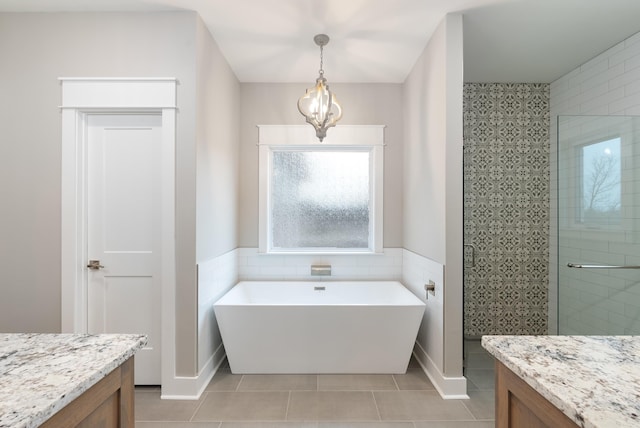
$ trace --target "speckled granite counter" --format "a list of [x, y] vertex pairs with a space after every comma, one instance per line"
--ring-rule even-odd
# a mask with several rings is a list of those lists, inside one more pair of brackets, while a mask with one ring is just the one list
[[71, 402], [103, 378], [129, 358], [147, 342], [146, 335], [91, 335], [69, 334], [0, 334], [0, 427], [37, 427], [62, 408]]
[[579, 426], [591, 428], [616, 427], [640, 427], [640, 337], [594, 336], [483, 336], [482, 344], [492, 355], [571, 419]]

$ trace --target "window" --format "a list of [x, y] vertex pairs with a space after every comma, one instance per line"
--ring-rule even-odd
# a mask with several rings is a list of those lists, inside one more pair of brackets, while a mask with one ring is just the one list
[[382, 208], [383, 126], [339, 126], [333, 129], [322, 144], [313, 138], [312, 128], [305, 126], [260, 126], [260, 253], [371, 253], [382, 252]]
[[621, 138], [613, 138], [608, 140], [581, 146], [579, 159], [581, 160], [580, 177], [581, 184], [578, 188], [580, 205], [579, 203], [578, 222], [596, 227], [609, 225], [620, 224], [621, 218]]

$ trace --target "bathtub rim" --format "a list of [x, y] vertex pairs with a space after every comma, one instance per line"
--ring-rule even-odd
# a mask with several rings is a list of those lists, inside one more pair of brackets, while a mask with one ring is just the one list
[[[325, 307], [329, 306], [344, 307], [369, 307], [373, 308], [378, 307], [382, 308], [387, 307], [421, 307], [426, 308], [426, 303], [417, 296], [406, 286], [400, 280], [338, 280], [334, 281], [322, 279], [324, 280], [242, 280], [238, 282], [215, 302], [213, 306], [218, 307], [289, 307], [303, 306], [308, 307]], [[261, 286], [257, 284], [264, 284], [264, 286], [273, 286], [277, 284], [285, 284], [290, 286], [295, 284], [319, 286], [326, 285], [336, 285], [341, 284], [345, 286], [349, 286], [348, 284], [362, 285], [367, 284], [386, 285], [393, 285], [395, 289], [401, 288], [401, 298], [406, 299], [408, 302], [397, 302], [391, 301], [387, 303], [381, 302], [360, 303], [350, 302], [301, 302], [297, 301], [267, 302], [253, 302], [232, 300], [235, 294], [239, 294], [242, 288], [246, 283], [255, 286]]]

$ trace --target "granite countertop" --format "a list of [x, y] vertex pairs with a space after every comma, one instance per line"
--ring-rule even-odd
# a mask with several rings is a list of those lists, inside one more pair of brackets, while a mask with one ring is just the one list
[[74, 334], [0, 334], [0, 427], [37, 427], [115, 369], [146, 344], [147, 338], [143, 335], [117, 334], [94, 335]]
[[483, 336], [482, 344], [493, 356], [527, 383], [581, 427], [593, 428], [616, 427], [640, 427], [640, 336]]

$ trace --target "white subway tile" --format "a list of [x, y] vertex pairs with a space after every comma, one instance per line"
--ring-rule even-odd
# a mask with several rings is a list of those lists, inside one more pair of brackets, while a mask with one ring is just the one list
[[622, 66], [618, 68], [620, 72], [616, 74], [611, 73], [611, 69], [604, 73], [599, 74], [583, 82], [581, 86], [581, 94], [584, 100], [592, 99], [605, 93], [609, 91], [609, 81], [614, 77], [623, 73], [625, 68]]
[[[619, 97], [616, 99], [612, 99], [609, 103], [609, 107], [610, 111], [614, 111], [625, 110], [637, 106], [640, 102], [640, 98], [636, 95], [624, 96], [624, 87], [620, 87], [611, 92]], [[619, 95], [622, 94], [622, 96]]]
[[623, 86], [640, 79], [640, 70], [632, 70], [621, 74], [615, 77], [612, 77], [609, 81], [609, 85], [610, 91], [618, 87]]
[[580, 114], [585, 115], [609, 115], [610, 111], [608, 105], [603, 105], [599, 103], [586, 103], [580, 106]]
[[368, 274], [368, 267], [364, 266], [336, 266], [334, 270], [332, 267], [332, 277], [338, 277], [343, 276], [352, 277], [356, 277], [361, 276], [359, 277], [365, 278]]
[[638, 52], [638, 53], [633, 56], [632, 56], [625, 60], [625, 72], [628, 72], [637, 69], [640, 65], [640, 52]]
[[611, 54], [609, 58], [610, 66], [614, 66], [625, 62], [629, 58], [639, 53], [640, 53], [640, 45], [636, 44], [627, 45], [626, 42], [622, 42], [623, 48]]
[[579, 68], [580, 70], [580, 76], [587, 76], [586, 72], [587, 73], [592, 73], [595, 71], [597, 73], [607, 69], [609, 65], [609, 56], [606, 51], [583, 63]]
[[259, 267], [249, 266], [240, 266], [239, 269], [239, 275], [240, 279], [245, 280], [248, 278], [254, 277], [258, 275], [259, 273]]
[[369, 274], [373, 277], [381, 279], [396, 280], [402, 278], [402, 268], [393, 266], [374, 266], [369, 268]]
[[264, 254], [266, 255], [256, 254], [258, 255], [247, 257], [247, 264], [250, 266], [281, 267], [285, 267], [285, 256], [278, 255]]
[[599, 56], [580, 67], [579, 72], [575, 76], [571, 77], [570, 76], [569, 85], [570, 88], [580, 85], [586, 80], [587, 80], [598, 74], [605, 72], [609, 69], [609, 63], [608, 58], [603, 58]]
[[626, 303], [624, 303], [623, 306], [624, 310], [623, 314], [628, 317], [635, 319], [640, 319], [640, 304]]
[[635, 116], [640, 115], [640, 102], [639, 104], [632, 107], [630, 107], [626, 108], [622, 114], [630, 116]]
[[284, 257], [284, 266], [301, 267], [305, 266], [309, 269], [312, 264], [326, 264], [324, 259], [319, 261], [315, 259], [312, 255], [288, 255]]
[[624, 265], [624, 256], [622, 255], [605, 252], [592, 251], [587, 249], [581, 249], [580, 251], [581, 257], [584, 262], [598, 264]]
[[569, 79], [566, 74], [565, 76], [561, 77], [558, 79], [550, 83], [550, 94], [553, 95], [564, 92], [569, 89]]
[[579, 76], [581, 73], [581, 71], [579, 67], [566, 74], [564, 77], [567, 81], [568, 88], [573, 88], [571, 87], [579, 86], [580, 82]]
[[640, 32], [638, 32], [631, 36], [626, 39], [625, 38], [624, 44], [625, 42], [625, 48], [629, 48], [638, 43], [640, 43]]

